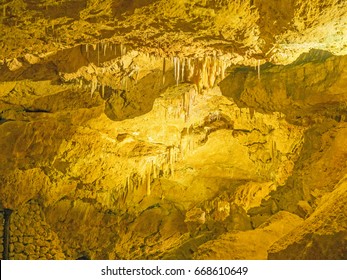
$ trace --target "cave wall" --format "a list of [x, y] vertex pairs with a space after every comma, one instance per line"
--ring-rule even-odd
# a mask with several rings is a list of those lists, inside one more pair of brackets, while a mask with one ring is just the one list
[[[265, 225], [278, 214], [280, 224], [288, 223], [286, 219], [295, 219], [295, 225], [301, 224], [303, 219], [308, 219], [345, 174], [345, 126], [343, 118], [336, 118], [337, 113], [343, 113], [343, 99], [335, 105], [342, 111], [318, 109], [315, 104], [306, 105], [305, 95], [296, 98], [297, 106], [287, 110], [286, 102], [269, 102], [257, 103], [244, 97], [258, 90], [252, 83], [265, 84], [262, 100], [273, 92], [281, 96], [277, 83], [270, 84], [277, 75], [277, 65], [261, 73], [260, 81], [254, 69], [230, 67], [221, 83], [208, 88], [183, 78], [178, 82], [174, 64], [159, 75], [150, 75], [147, 69], [139, 71], [139, 85], [143, 79], [152, 81], [152, 91], [158, 91], [156, 84], [161, 85], [161, 94], [152, 99], [149, 111], [134, 118], [116, 120], [107, 113], [109, 100], [99, 85], [90, 96], [91, 83], [84, 89], [72, 83], [50, 84], [45, 81], [3, 81], [2, 130], [1, 183], [0, 195], [4, 206], [15, 210], [11, 227], [11, 258], [20, 259], [25, 258], [76, 259], [83, 256], [94, 259], [115, 259], [236, 258], [266, 258], [270, 245], [298, 227], [290, 227], [285, 231], [269, 230], [274, 233], [265, 238], [269, 241], [254, 255], [251, 250], [240, 255], [229, 238], [244, 238], [263, 234]], [[340, 75], [326, 74], [323, 83], [338, 84], [344, 77], [342, 71]], [[141, 55], [135, 59], [143, 65], [153, 62], [159, 67], [160, 59]], [[324, 67], [326, 60], [311, 62], [309, 53], [306, 62], [300, 67], [316, 68], [318, 64]], [[226, 241], [231, 249], [226, 255], [212, 254]], [[239, 79], [240, 71], [247, 77], [242, 83]], [[207, 71], [205, 80], [216, 73]], [[240, 232], [238, 237], [229, 234], [235, 230]], [[163, 74], [170, 78], [165, 79], [168, 84], [163, 84]], [[132, 54], [121, 59], [134, 58]], [[327, 256], [324, 250], [319, 257]], [[327, 72], [337, 71], [328, 67]], [[46, 228], [45, 235], [39, 232]], [[300, 85], [304, 82], [293, 80]]]
[[317, 1], [230, 1], [226, 0], [144, 1], [47, 1], [5, 0], [0, 5], [0, 199], [2, 207], [14, 210], [11, 222], [11, 259], [165, 259], [346, 259], [346, 232], [344, 199], [346, 167], [346, 18], [347, 6], [345, 1], [331, 0]]

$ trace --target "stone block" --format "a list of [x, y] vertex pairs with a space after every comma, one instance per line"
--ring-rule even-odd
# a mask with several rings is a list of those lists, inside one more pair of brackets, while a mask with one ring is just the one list
[[40, 247], [40, 252], [45, 255], [46, 255], [49, 250], [49, 248], [47, 247]]
[[24, 236], [23, 239], [23, 243], [26, 244], [32, 244], [34, 242], [34, 238], [31, 236]]
[[36, 252], [36, 247], [32, 244], [28, 244], [30, 245], [25, 246], [25, 251], [30, 257], [30, 255], [34, 255]]
[[54, 259], [59, 260], [65, 260], [65, 255], [62, 253], [57, 253], [54, 257]]
[[32, 236], [36, 235], [36, 232], [34, 227], [29, 227], [26, 232], [27, 235], [32, 235]]
[[24, 252], [25, 248], [25, 246], [21, 243], [16, 242], [15, 244], [14, 242], [14, 249], [15, 253], [20, 253]]
[[10, 236], [10, 238], [11, 242], [16, 243], [14, 242], [18, 242], [19, 239], [18, 236]]
[[16, 231], [12, 231], [12, 235], [15, 236], [20, 236], [24, 234], [18, 229], [14, 230]]
[[15, 254], [13, 257], [14, 260], [27, 260], [28, 259], [26, 255], [24, 254]]
[[39, 240], [36, 240], [36, 245], [39, 247], [45, 247], [48, 243], [41, 239], [37, 239]]
[[33, 255], [29, 255], [28, 259], [31, 260], [38, 260], [39, 259], [39, 255], [35, 254], [31, 254]]

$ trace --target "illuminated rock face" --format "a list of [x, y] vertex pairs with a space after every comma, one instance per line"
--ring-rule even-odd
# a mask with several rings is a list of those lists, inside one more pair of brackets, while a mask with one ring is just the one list
[[316, 210], [307, 220], [294, 230], [283, 237], [278, 241], [272, 245], [269, 251], [269, 259], [346, 259], [347, 255], [346, 247], [347, 227], [346, 215], [347, 211], [346, 206], [346, 180], [344, 177], [336, 186], [335, 190], [322, 198], [320, 206]]
[[345, 183], [347, 146], [346, 105], [346, 3], [342, 1], [170, 1], [7, 1], [1, 4], [0, 69], [0, 207], [14, 210], [11, 219], [10, 259], [76, 259], [82, 257], [99, 259], [346, 259]]

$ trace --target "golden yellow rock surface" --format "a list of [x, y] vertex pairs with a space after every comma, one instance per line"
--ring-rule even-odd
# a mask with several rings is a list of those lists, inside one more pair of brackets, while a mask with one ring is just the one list
[[[76, 259], [81, 257], [93, 259], [346, 259], [346, 243], [347, 105], [347, 2], [339, 0], [287, 1], [231, 0], [63, 0], [59, 1], [3, 0], [0, 4], [0, 209], [12, 209], [9, 255], [11, 259]], [[0, 236], [5, 230], [1, 222]]]

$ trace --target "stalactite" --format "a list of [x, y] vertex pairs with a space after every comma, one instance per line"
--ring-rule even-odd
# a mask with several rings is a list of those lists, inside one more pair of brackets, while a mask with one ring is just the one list
[[91, 90], [90, 95], [92, 99], [94, 91], [93, 84], [92, 82]]
[[260, 81], [260, 61], [258, 58], [258, 78]]
[[176, 66], [176, 57], [173, 57], [174, 71], [174, 78], [176, 82], [177, 69], [176, 71], [177, 64]]
[[163, 64], [162, 75], [162, 85], [166, 84], [165, 83], [165, 78], [166, 64], [166, 60], [164, 56], [163, 60]]
[[201, 63], [201, 70], [200, 70], [202, 74], [201, 77], [202, 77], [201, 81], [202, 79], [202, 85], [206, 87], [207, 87], [207, 78], [206, 63], [206, 57], [204, 57]]
[[106, 56], [107, 47], [107, 43], [104, 43], [103, 49], [104, 53], [104, 56]]
[[157, 171], [157, 167], [156, 162], [155, 164], [153, 160], [152, 162], [152, 166], [153, 174], [153, 179], [156, 179], [158, 176]]
[[208, 77], [207, 78], [207, 82], [208, 88], [212, 88], [213, 86], [213, 84], [212, 79], [214, 75], [213, 66], [213, 57], [209, 57], [207, 63], [206, 68], [207, 66], [207, 73]]
[[152, 169], [151, 171], [152, 167], [152, 162], [148, 164], [147, 163], [146, 182], [146, 192], [147, 196], [150, 196], [151, 192], [151, 177]]
[[253, 119], [254, 115], [254, 108], [249, 108], [250, 118]]
[[190, 91], [189, 91], [185, 93], [184, 94], [183, 102], [183, 106], [185, 113], [185, 121], [188, 121], [190, 113], [191, 103], [192, 103], [192, 99], [191, 95], [192, 96]]
[[98, 43], [97, 45], [97, 66], [99, 66], [100, 62], [100, 47]]
[[179, 154], [180, 154], [178, 150], [177, 152], [177, 150], [174, 146], [174, 161], [175, 163], [179, 161]]
[[215, 64], [216, 70], [216, 72], [215, 76], [216, 74], [216, 79], [221, 77], [221, 62], [220, 60], [216, 60], [216, 66]]
[[97, 77], [95, 76], [93, 76], [91, 83], [91, 96], [92, 98], [95, 91], [97, 88], [98, 84]]
[[190, 58], [187, 58], [187, 71], [186, 80], [189, 80], [187, 81], [191, 80], [192, 75], [193, 75], [192, 71], [191, 60]]
[[182, 63], [182, 70], [181, 77], [181, 81], [184, 82], [185, 67], [186, 62], [184, 61], [187, 59], [183, 58]]
[[120, 44], [120, 53], [121, 57], [125, 55], [126, 55], [127, 51], [127, 49], [126, 45]]
[[210, 67], [210, 57], [206, 57], [204, 65], [205, 71], [205, 80], [204, 87], [206, 88], [210, 88], [210, 86], [209, 79], [211, 74]]
[[221, 75], [222, 81], [225, 77], [225, 64], [223, 60], [222, 63]]
[[180, 78], [180, 58], [177, 58], [177, 72], [176, 83], [176, 87], [178, 85]]
[[207, 70], [206, 73], [207, 71], [207, 86], [208, 88], [212, 88], [214, 83], [212, 81], [214, 74], [213, 65], [214, 61], [213, 63], [213, 57], [208, 57], [206, 66]]
[[216, 57], [217, 56], [214, 56], [212, 61], [211, 68], [210, 87], [211, 86], [212, 88], [215, 84], [217, 77], [221, 74], [218, 72], [220, 72], [218, 68], [218, 61]]

